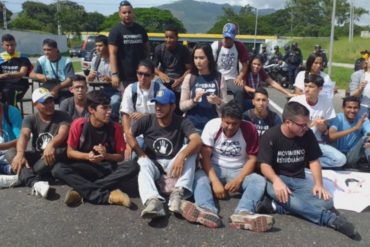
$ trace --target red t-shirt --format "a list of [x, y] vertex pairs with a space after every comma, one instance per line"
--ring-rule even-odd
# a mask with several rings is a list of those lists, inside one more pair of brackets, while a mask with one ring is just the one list
[[[82, 118], [84, 117], [78, 118], [73, 121], [70, 128], [69, 133], [67, 144], [74, 149], [78, 149], [79, 145], [80, 137], [82, 133], [84, 122], [84, 118]], [[113, 123], [114, 130], [114, 134], [115, 148], [116, 153], [121, 153], [125, 150], [126, 146], [123, 136], [123, 134], [120, 125], [117, 123]], [[90, 144], [97, 145], [102, 144], [106, 146], [108, 144], [106, 143], [101, 143], [100, 144], [98, 140], [95, 140], [98, 142]], [[90, 131], [94, 131], [94, 128], [91, 128]]]

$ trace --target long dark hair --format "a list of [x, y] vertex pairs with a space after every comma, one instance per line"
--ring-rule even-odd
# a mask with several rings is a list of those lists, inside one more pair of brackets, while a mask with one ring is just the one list
[[313, 64], [317, 57], [323, 58], [322, 57], [322, 55], [321, 54], [317, 54], [316, 53], [309, 55], [309, 56], [306, 61], [306, 66], [305, 71], [307, 72], [311, 72], [311, 69]]
[[197, 49], [202, 49], [206, 56], [208, 60], [208, 68], [210, 72], [210, 74], [217, 74], [217, 66], [213, 56], [212, 49], [210, 45], [206, 43], [197, 43], [194, 47], [192, 51], [192, 65], [191, 74], [198, 75], [199, 73], [199, 72], [194, 62], [194, 54]]
[[261, 70], [263, 70], [263, 57], [259, 54], [252, 56], [249, 61], [248, 68], [248, 73], [252, 73], [252, 64], [253, 60], [257, 59], [258, 60], [259, 60], [262, 66], [261, 65]]

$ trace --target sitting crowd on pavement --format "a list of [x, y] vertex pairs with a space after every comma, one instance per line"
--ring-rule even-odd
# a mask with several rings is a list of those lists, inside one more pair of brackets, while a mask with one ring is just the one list
[[[197, 43], [191, 52], [178, 43], [178, 30], [171, 25], [164, 28], [165, 42], [155, 49], [154, 62], [148, 58], [148, 37], [145, 29], [134, 21], [133, 6], [127, 1], [122, 1], [119, 7], [120, 23], [115, 26], [109, 36], [99, 35], [96, 39], [97, 55], [93, 58], [91, 72], [87, 77], [75, 74], [71, 61], [60, 54], [56, 40], [46, 39], [42, 42], [43, 55], [37, 61], [33, 69], [27, 57], [15, 51], [15, 39], [10, 33], [2, 36], [2, 45], [5, 51], [0, 54], [0, 78], [2, 94], [12, 91], [0, 102], [0, 187], [29, 186], [33, 195], [47, 199], [55, 180], [70, 186], [64, 201], [67, 206], [76, 206], [84, 203], [118, 205], [131, 208], [131, 199], [126, 185], [135, 180], [142, 204], [141, 217], [147, 219], [166, 217], [169, 211], [182, 216], [185, 220], [212, 228], [223, 227], [218, 200], [223, 200], [233, 194], [240, 195], [236, 208], [228, 218], [230, 227], [264, 233], [272, 229], [275, 221], [273, 214], [293, 214], [319, 225], [327, 226], [351, 238], [358, 236], [355, 226], [335, 210], [332, 197], [323, 185], [322, 169], [337, 169], [356, 168], [362, 156], [370, 165], [370, 126], [366, 101], [369, 64], [351, 79], [351, 95], [343, 99], [343, 113], [336, 114], [331, 98], [322, 93], [330, 78], [321, 70], [323, 66], [322, 54], [311, 54], [307, 63], [306, 70], [298, 73], [297, 68], [302, 64], [300, 50], [295, 49], [290, 53], [299, 57], [290, 66], [290, 77], [297, 74], [294, 93], [274, 81], [263, 69], [263, 56], [255, 55], [248, 60], [248, 51], [236, 38], [238, 26], [228, 22], [223, 28], [223, 39], [212, 44]], [[6, 85], [16, 84], [27, 76], [41, 84], [32, 93], [32, 105], [37, 111], [22, 118], [16, 103], [17, 89]], [[269, 95], [266, 84], [291, 98], [284, 106], [282, 118], [269, 107]], [[101, 88], [89, 91], [89, 82], [104, 82]], [[10, 63], [17, 64], [17, 71], [6, 71]], [[312, 176], [305, 175], [306, 166], [311, 170]], [[130, 42], [123, 42], [121, 37], [127, 37]], [[24, 96], [26, 87], [20, 89]]]

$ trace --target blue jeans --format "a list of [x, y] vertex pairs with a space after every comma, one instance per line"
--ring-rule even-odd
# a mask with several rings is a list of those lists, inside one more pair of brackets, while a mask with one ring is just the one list
[[[236, 213], [245, 212], [252, 213], [256, 212], [256, 205], [261, 199], [265, 191], [266, 184], [266, 180], [261, 176], [255, 173], [252, 173], [244, 178], [239, 191], [243, 193], [236, 208], [234, 211]], [[210, 182], [208, 177], [203, 170], [198, 170], [195, 175], [194, 184], [194, 195], [195, 203], [200, 207], [205, 208], [215, 213], [219, 212], [214, 201], [213, 194]], [[221, 183], [225, 184], [230, 181], [237, 177], [240, 173], [242, 168], [237, 169], [225, 168], [215, 165], [213, 165], [218, 178], [219, 178]]]
[[357, 163], [363, 154], [365, 154], [365, 156], [368, 162], [369, 165], [370, 163], [370, 148], [365, 149], [363, 146], [367, 140], [368, 138], [368, 136], [363, 136], [361, 140], [357, 142], [357, 144], [352, 147], [347, 153], [346, 155], [347, 159], [347, 165], [351, 167], [356, 167]]
[[[152, 161], [148, 158], [139, 158], [137, 161], [140, 167], [140, 171], [138, 177], [138, 184], [140, 197], [143, 204], [145, 204], [148, 199], [157, 198], [163, 201], [165, 200], [159, 193], [155, 183], [155, 181], [159, 179], [162, 174]], [[183, 188], [187, 190], [185, 190], [185, 197], [189, 197], [192, 195], [194, 178], [195, 168], [196, 155], [192, 155], [187, 158], [183, 167], [182, 175], [178, 179], [175, 187]], [[173, 163], [177, 156], [170, 160], [164, 159], [156, 160], [162, 166], [164, 171], [167, 173], [172, 169]]]
[[346, 156], [341, 152], [332, 146], [327, 144], [319, 144], [321, 150], [323, 154], [322, 155], [319, 159], [320, 161], [321, 167], [326, 168], [336, 168], [341, 167], [345, 165], [347, 160]]
[[306, 178], [305, 179], [288, 177], [286, 176], [280, 175], [281, 180], [288, 186], [292, 193], [289, 197], [288, 203], [279, 203], [276, 196], [271, 182], [267, 182], [267, 194], [275, 201], [277, 208], [277, 213], [281, 214], [285, 214], [289, 212], [295, 214], [304, 218], [312, 222], [317, 224], [322, 225], [332, 226], [334, 221], [337, 217], [335, 213], [330, 210], [334, 208], [332, 199], [327, 200], [319, 199], [317, 196], [313, 195], [312, 190], [314, 186], [312, 179]]
[[111, 118], [112, 120], [118, 122], [119, 120], [119, 112], [121, 101], [121, 92], [111, 86], [104, 86], [102, 90], [109, 98], [110, 96], [110, 103], [112, 107], [112, 111]]

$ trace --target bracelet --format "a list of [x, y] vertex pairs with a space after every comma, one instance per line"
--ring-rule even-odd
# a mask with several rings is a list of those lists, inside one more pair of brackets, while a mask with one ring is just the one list
[[111, 76], [118, 76], [119, 72], [115, 72], [111, 74], [113, 75]]

